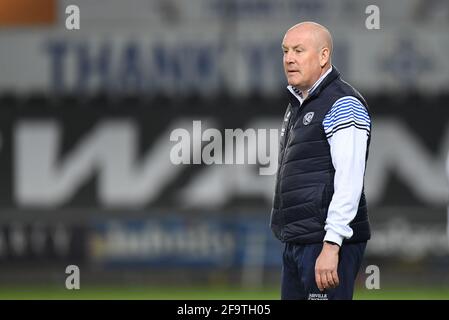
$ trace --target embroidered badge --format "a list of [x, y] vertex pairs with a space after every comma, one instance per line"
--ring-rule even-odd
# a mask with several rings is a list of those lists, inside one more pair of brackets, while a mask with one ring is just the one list
[[314, 114], [314, 112], [309, 112], [304, 116], [303, 120], [303, 124], [305, 125], [307, 125], [312, 121]]

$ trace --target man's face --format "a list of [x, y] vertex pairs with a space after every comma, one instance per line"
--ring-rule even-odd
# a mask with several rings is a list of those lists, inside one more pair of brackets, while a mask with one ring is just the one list
[[284, 52], [283, 59], [284, 70], [289, 84], [297, 88], [302, 91], [309, 89], [319, 78], [321, 73], [321, 69], [319, 57], [319, 49], [313, 36], [312, 32], [304, 28], [299, 28], [290, 30], [285, 35], [282, 45], [283, 51]]

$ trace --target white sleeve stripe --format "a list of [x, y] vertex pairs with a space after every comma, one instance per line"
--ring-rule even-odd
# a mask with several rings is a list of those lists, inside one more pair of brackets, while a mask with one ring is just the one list
[[351, 101], [341, 101], [341, 99], [337, 101], [339, 102], [334, 103], [331, 113], [334, 110], [338, 110], [345, 106], [353, 106], [357, 108], [359, 110], [366, 113], [366, 109], [358, 100], [357, 102]]
[[356, 98], [353, 96], [344, 96], [336, 101], [335, 104], [336, 105], [347, 102], [353, 102], [357, 104], [361, 104], [360, 100]]
[[359, 115], [364, 117], [369, 118], [368, 113], [365, 109], [361, 109], [360, 106], [358, 106], [351, 104], [347, 104], [345, 105], [340, 105], [339, 107], [333, 108], [326, 118], [331, 119], [335, 117], [338, 117], [339, 115], [348, 111], [350, 111], [354, 112]]
[[344, 105], [348, 105], [348, 104], [356, 106], [360, 109], [365, 111], [366, 113], [366, 109], [364, 105], [357, 99], [351, 96], [346, 96], [337, 100], [332, 107], [332, 109], [340, 109], [338, 108]]
[[337, 100], [325, 116], [322, 123], [324, 130], [327, 135], [334, 133], [342, 127], [346, 126], [349, 123], [353, 122], [355, 127], [367, 130], [369, 133], [371, 124], [371, 120], [366, 108], [359, 100], [354, 97], [350, 96], [346, 96]]

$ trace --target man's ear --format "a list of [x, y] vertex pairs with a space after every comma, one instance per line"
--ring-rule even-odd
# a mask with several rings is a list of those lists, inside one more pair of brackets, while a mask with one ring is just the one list
[[325, 47], [321, 49], [320, 54], [320, 66], [323, 67], [327, 64], [329, 60], [329, 56], [330, 52], [329, 48]]

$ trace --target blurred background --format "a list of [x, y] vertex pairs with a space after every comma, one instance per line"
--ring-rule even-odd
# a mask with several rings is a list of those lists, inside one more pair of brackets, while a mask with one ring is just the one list
[[[280, 129], [287, 102], [285, 78], [283, 74], [281, 42], [287, 28], [301, 21], [313, 20], [327, 26], [334, 36], [334, 66], [366, 97], [372, 113], [373, 131], [365, 185], [373, 234], [357, 284], [356, 299], [449, 298], [448, 182], [446, 164], [449, 147], [449, 2], [442, 0], [357, 1], [353, 0], [95, 0], [0, 0], [0, 298], [40, 298], [279, 299], [282, 247], [269, 230], [269, 217], [274, 187], [274, 175], [259, 175], [262, 164], [173, 164], [170, 160], [172, 130], [183, 127], [191, 136], [191, 150], [208, 144], [193, 128], [193, 121], [201, 121], [203, 132], [206, 128], [227, 129]], [[69, 291], [65, 287], [67, 265], [80, 267], [81, 290]], [[380, 290], [367, 290], [364, 285], [370, 274], [364, 271], [370, 264], [380, 267]], [[379, 29], [366, 29], [366, 7], [375, 4], [380, 10]], [[76, 4], [80, 11], [80, 29], [68, 30], [66, 7]], [[254, 152], [254, 146], [243, 145], [244, 152]]]

